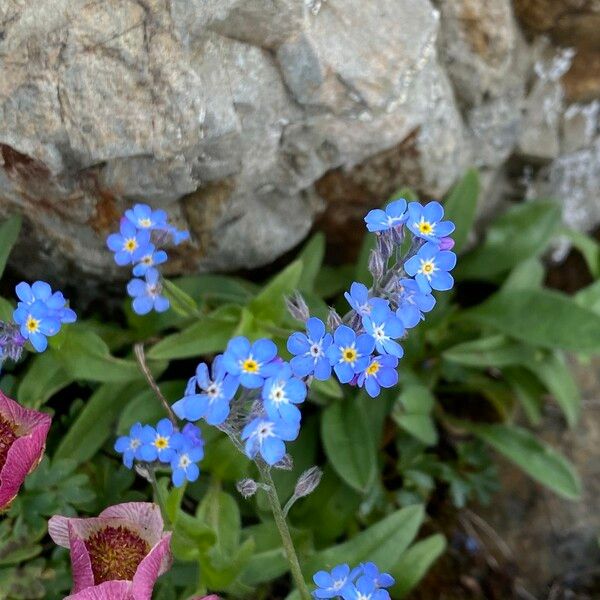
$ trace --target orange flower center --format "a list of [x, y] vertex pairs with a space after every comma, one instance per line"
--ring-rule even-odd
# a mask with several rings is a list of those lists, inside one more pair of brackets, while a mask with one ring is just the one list
[[131, 581], [140, 563], [148, 553], [150, 549], [149, 544], [135, 532], [122, 526], [106, 526], [91, 535], [84, 543], [89, 554], [95, 585], [112, 580], [126, 580]]
[[9, 449], [18, 437], [17, 432], [17, 425], [11, 421], [0, 415], [0, 470], [2, 469], [5, 463]]

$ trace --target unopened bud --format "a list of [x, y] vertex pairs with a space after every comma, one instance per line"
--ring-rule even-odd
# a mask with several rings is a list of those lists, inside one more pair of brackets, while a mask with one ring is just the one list
[[368, 269], [372, 276], [375, 281], [380, 280], [383, 275], [384, 269], [384, 260], [379, 250], [372, 250], [370, 254], [368, 265]]
[[385, 262], [391, 255], [393, 251], [394, 246], [393, 241], [389, 232], [385, 231], [380, 233], [380, 234], [377, 238], [377, 246], [380, 253]]
[[393, 227], [390, 231], [391, 240], [393, 244], [397, 245], [401, 245], [404, 240], [404, 230], [403, 226], [396, 226], [398, 227]]
[[295, 489], [294, 495], [298, 498], [306, 496], [312, 493], [318, 486], [321, 480], [323, 473], [319, 467], [313, 466], [304, 472], [298, 479]]
[[150, 475], [150, 471], [147, 465], [147, 463], [136, 463], [134, 466], [136, 473], [149, 482], [152, 483], [152, 479]]
[[258, 488], [258, 484], [254, 480], [249, 478], [245, 478], [237, 482], [236, 487], [239, 493], [246, 499], [252, 497], [256, 493]]
[[274, 466], [275, 468], [283, 470], [290, 471], [293, 469], [293, 460], [290, 454], [285, 454], [283, 458], [277, 463]]
[[327, 327], [332, 331], [336, 330], [342, 323], [342, 319], [336, 311], [330, 307], [327, 319]]
[[444, 237], [440, 239], [439, 249], [442, 251], [450, 250], [454, 247], [455, 243], [453, 239], [449, 237]]
[[296, 291], [292, 296], [285, 299], [287, 309], [290, 315], [295, 319], [304, 323], [310, 318], [310, 311], [302, 295]]

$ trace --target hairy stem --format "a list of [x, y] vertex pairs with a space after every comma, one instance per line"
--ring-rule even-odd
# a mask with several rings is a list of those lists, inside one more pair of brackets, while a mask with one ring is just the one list
[[275, 486], [268, 467], [259, 463], [258, 468], [262, 478], [268, 489], [266, 491], [268, 499], [274, 519], [282, 540], [284, 549], [290, 568], [291, 573], [302, 600], [311, 600], [311, 596], [302, 574], [299, 562], [291, 536], [276, 490]]
[[168, 402], [162, 393], [151, 372], [147, 364], [145, 356], [144, 347], [142, 343], [138, 343], [134, 345], [134, 351], [138, 364], [148, 383], [163, 406], [167, 414], [173, 425], [177, 426], [178, 422], [176, 416], [172, 410]]
[[148, 463], [148, 479], [151, 483], [156, 501], [160, 508], [163, 519], [168, 528], [170, 525], [170, 519], [167, 511], [166, 504], [166, 500], [160, 487], [156, 478], [154, 466]]

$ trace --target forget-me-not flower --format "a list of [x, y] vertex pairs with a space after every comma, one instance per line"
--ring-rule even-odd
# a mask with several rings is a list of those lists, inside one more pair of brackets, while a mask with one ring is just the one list
[[167, 213], [161, 209], [153, 210], [149, 205], [140, 203], [125, 211], [125, 216], [131, 224], [132, 224], [138, 229], [142, 230], [163, 229], [167, 227]]
[[277, 356], [277, 348], [273, 341], [266, 339], [260, 339], [251, 344], [248, 339], [241, 335], [230, 340], [223, 355], [223, 362], [226, 370], [232, 375], [238, 377], [242, 386], [253, 389], [262, 387], [264, 380], [274, 374], [280, 365], [272, 362]]
[[37, 281], [30, 285], [25, 282], [19, 283], [15, 289], [19, 301], [18, 306], [24, 305], [29, 306], [40, 300], [45, 306], [49, 316], [56, 318], [62, 323], [72, 323], [76, 321], [76, 314], [72, 309], [67, 306], [67, 302], [61, 291], [52, 292], [51, 286], [47, 283], [42, 281]]
[[414, 279], [407, 278], [399, 279], [396, 298], [398, 306], [396, 312], [396, 316], [400, 318], [405, 328], [410, 328], [414, 327], [424, 318], [422, 314], [432, 310], [436, 302], [435, 298], [431, 293], [423, 292], [417, 283]]
[[450, 221], [442, 221], [444, 214], [443, 206], [438, 202], [429, 202], [424, 206], [417, 202], [411, 202], [408, 206], [408, 214], [407, 227], [414, 235], [429, 242], [433, 242], [439, 245], [441, 238], [446, 237], [454, 231], [455, 225]]
[[357, 282], [353, 282], [350, 289], [350, 292], [345, 292], [344, 295], [350, 306], [361, 316], [367, 315], [371, 312], [375, 298], [370, 298], [368, 290], [364, 284]]
[[407, 203], [405, 199], [399, 199], [390, 203], [383, 209], [375, 209], [370, 211], [364, 219], [366, 223], [368, 231], [373, 232], [385, 231], [397, 227], [405, 222], [407, 218]]
[[268, 416], [272, 419], [281, 419], [287, 422], [296, 422], [300, 420], [300, 412], [296, 405], [304, 402], [307, 394], [307, 389], [304, 382], [292, 374], [292, 370], [289, 364], [283, 363], [274, 375], [266, 380], [262, 390], [262, 396], [264, 407]]
[[282, 460], [285, 454], [285, 441], [292, 441], [296, 439], [299, 433], [300, 424], [299, 421], [291, 423], [278, 419], [275, 420], [268, 417], [259, 417], [254, 419], [243, 428], [241, 438], [245, 443], [245, 450], [248, 457], [254, 459], [258, 453], [271, 466]]
[[47, 337], [57, 334], [60, 329], [61, 324], [59, 318], [53, 315], [42, 300], [35, 300], [30, 306], [20, 302], [13, 313], [13, 320], [19, 327], [19, 331], [23, 338], [30, 341], [32, 345], [37, 352], [43, 352], [47, 349], [48, 343]]
[[409, 275], [414, 276], [417, 283], [422, 291], [429, 293], [432, 289], [440, 291], [445, 291], [451, 289], [454, 284], [454, 280], [448, 271], [452, 270], [456, 264], [456, 256], [453, 252], [447, 251], [440, 251], [437, 245], [429, 242], [421, 247], [415, 256], [406, 261], [404, 268]]
[[122, 219], [120, 227], [120, 232], [109, 235], [107, 239], [107, 246], [115, 253], [114, 258], [116, 263], [120, 266], [122, 266], [134, 263], [140, 257], [145, 254], [150, 240], [150, 231], [146, 229], [139, 230], [129, 219]]
[[348, 564], [342, 564], [333, 568], [331, 572], [323, 571], [318, 571], [313, 577], [313, 581], [318, 587], [313, 592], [314, 597], [320, 599], [328, 599], [337, 597], [342, 595], [346, 588], [352, 585], [353, 581], [361, 571], [360, 567], [351, 570]]
[[136, 423], [130, 428], [129, 435], [119, 437], [115, 443], [114, 448], [117, 452], [122, 454], [123, 463], [128, 469], [132, 468], [134, 459], [139, 461], [142, 460], [141, 452], [142, 444], [142, 437], [143, 427], [140, 422]]
[[325, 353], [333, 341], [331, 334], [327, 333], [323, 321], [315, 317], [311, 317], [306, 322], [306, 334], [295, 332], [288, 338], [287, 345], [288, 351], [295, 356], [291, 359], [290, 364], [293, 373], [298, 377], [305, 377], [312, 374], [317, 379], [323, 381], [329, 379], [332, 369], [331, 365]]
[[359, 373], [367, 367], [370, 356], [374, 348], [375, 342], [372, 336], [367, 334], [361, 334], [357, 336], [355, 331], [346, 325], [340, 325], [334, 333], [334, 339], [332, 344], [328, 349], [327, 354], [330, 361], [338, 378], [341, 383], [348, 383], [354, 378], [355, 374]]
[[370, 314], [363, 316], [362, 321], [366, 332], [373, 337], [377, 351], [382, 354], [390, 354], [399, 358], [403, 357], [404, 352], [401, 346], [394, 340], [404, 335], [404, 326], [401, 320], [390, 309], [386, 301], [380, 301], [375, 304]]
[[368, 394], [372, 397], [377, 397], [380, 393], [381, 387], [390, 388], [397, 384], [398, 380], [398, 373], [396, 369], [398, 362], [398, 357], [389, 354], [385, 355], [372, 356], [365, 370], [360, 373], [358, 377], [357, 383], [360, 387], [364, 386]]
[[395, 583], [395, 579], [389, 574], [380, 572], [378, 567], [372, 562], [368, 562], [366, 563], [362, 563], [360, 567], [362, 570], [363, 575], [361, 576], [368, 580], [372, 581], [377, 588], [385, 588], [392, 587]]
[[[230, 409], [230, 403], [239, 388], [239, 378], [227, 373], [222, 354], [214, 358], [212, 365], [212, 378], [210, 375], [208, 367], [205, 363], [200, 363], [197, 367], [195, 376], [188, 384], [185, 396], [173, 405], [173, 410], [178, 417], [190, 421], [196, 421], [203, 417], [211, 425], [220, 425], [227, 419]], [[200, 388], [201, 393], [196, 393], [196, 386]]]
[[157, 460], [164, 463], [170, 463], [178, 450], [181, 448], [185, 440], [184, 436], [174, 428], [173, 424], [169, 419], [165, 418], [158, 422], [156, 429], [148, 425], [144, 426], [141, 434], [142, 446], [140, 451], [140, 455], [145, 462], [153, 462]]
[[127, 286], [128, 295], [133, 298], [132, 306], [135, 313], [140, 315], [144, 315], [148, 313], [153, 309], [157, 312], [164, 312], [169, 308], [170, 304], [168, 299], [162, 295], [162, 285], [160, 281], [160, 274], [156, 269], [152, 268], [146, 270], [145, 279], [131, 279]]
[[175, 487], [181, 487], [186, 481], [193, 482], [199, 478], [200, 471], [197, 463], [205, 456], [202, 444], [193, 444], [187, 438], [179, 450], [173, 456], [170, 462], [172, 473], [172, 482]]
[[157, 250], [154, 244], [148, 244], [145, 249], [145, 253], [137, 258], [137, 263], [133, 269], [133, 275], [137, 277], [143, 277], [149, 269], [158, 265], [162, 264], [167, 261], [168, 257], [166, 252], [163, 250]]
[[346, 587], [342, 596], [343, 600], [390, 600], [390, 596], [388, 591], [377, 587], [369, 578], [363, 576], [358, 578], [357, 582]]

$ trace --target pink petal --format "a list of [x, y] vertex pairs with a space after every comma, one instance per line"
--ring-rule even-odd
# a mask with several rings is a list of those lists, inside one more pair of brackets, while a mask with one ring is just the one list
[[76, 593], [84, 589], [94, 585], [94, 577], [89, 554], [83, 539], [79, 537], [72, 523], [69, 523], [69, 535], [70, 551], [73, 579], [73, 585], [72, 592]]
[[157, 504], [146, 502], [130, 502], [116, 505], [109, 507], [100, 513], [99, 518], [114, 518], [122, 520], [123, 524], [139, 532], [142, 537], [147, 540], [151, 547], [159, 542], [163, 533], [164, 525], [160, 510]]
[[58, 515], [55, 516], [51, 517], [48, 523], [48, 532], [52, 540], [58, 545], [65, 548], [70, 548], [69, 533], [69, 522], [74, 519]]
[[17, 494], [27, 474], [31, 472], [38, 464], [43, 454], [46, 439], [51, 423], [51, 418], [46, 414], [30, 409], [24, 408], [0, 392], [0, 414], [16, 424], [18, 437], [9, 448], [4, 466], [0, 472], [0, 510], [6, 508]]
[[131, 593], [131, 582], [125, 581], [108, 581], [96, 586], [89, 587], [75, 594], [65, 597], [64, 600], [135, 600]]
[[135, 600], [151, 600], [153, 588], [157, 578], [168, 570], [171, 564], [170, 541], [171, 537], [171, 533], [166, 533], [159, 543], [155, 545], [139, 565], [133, 578], [132, 590]]

